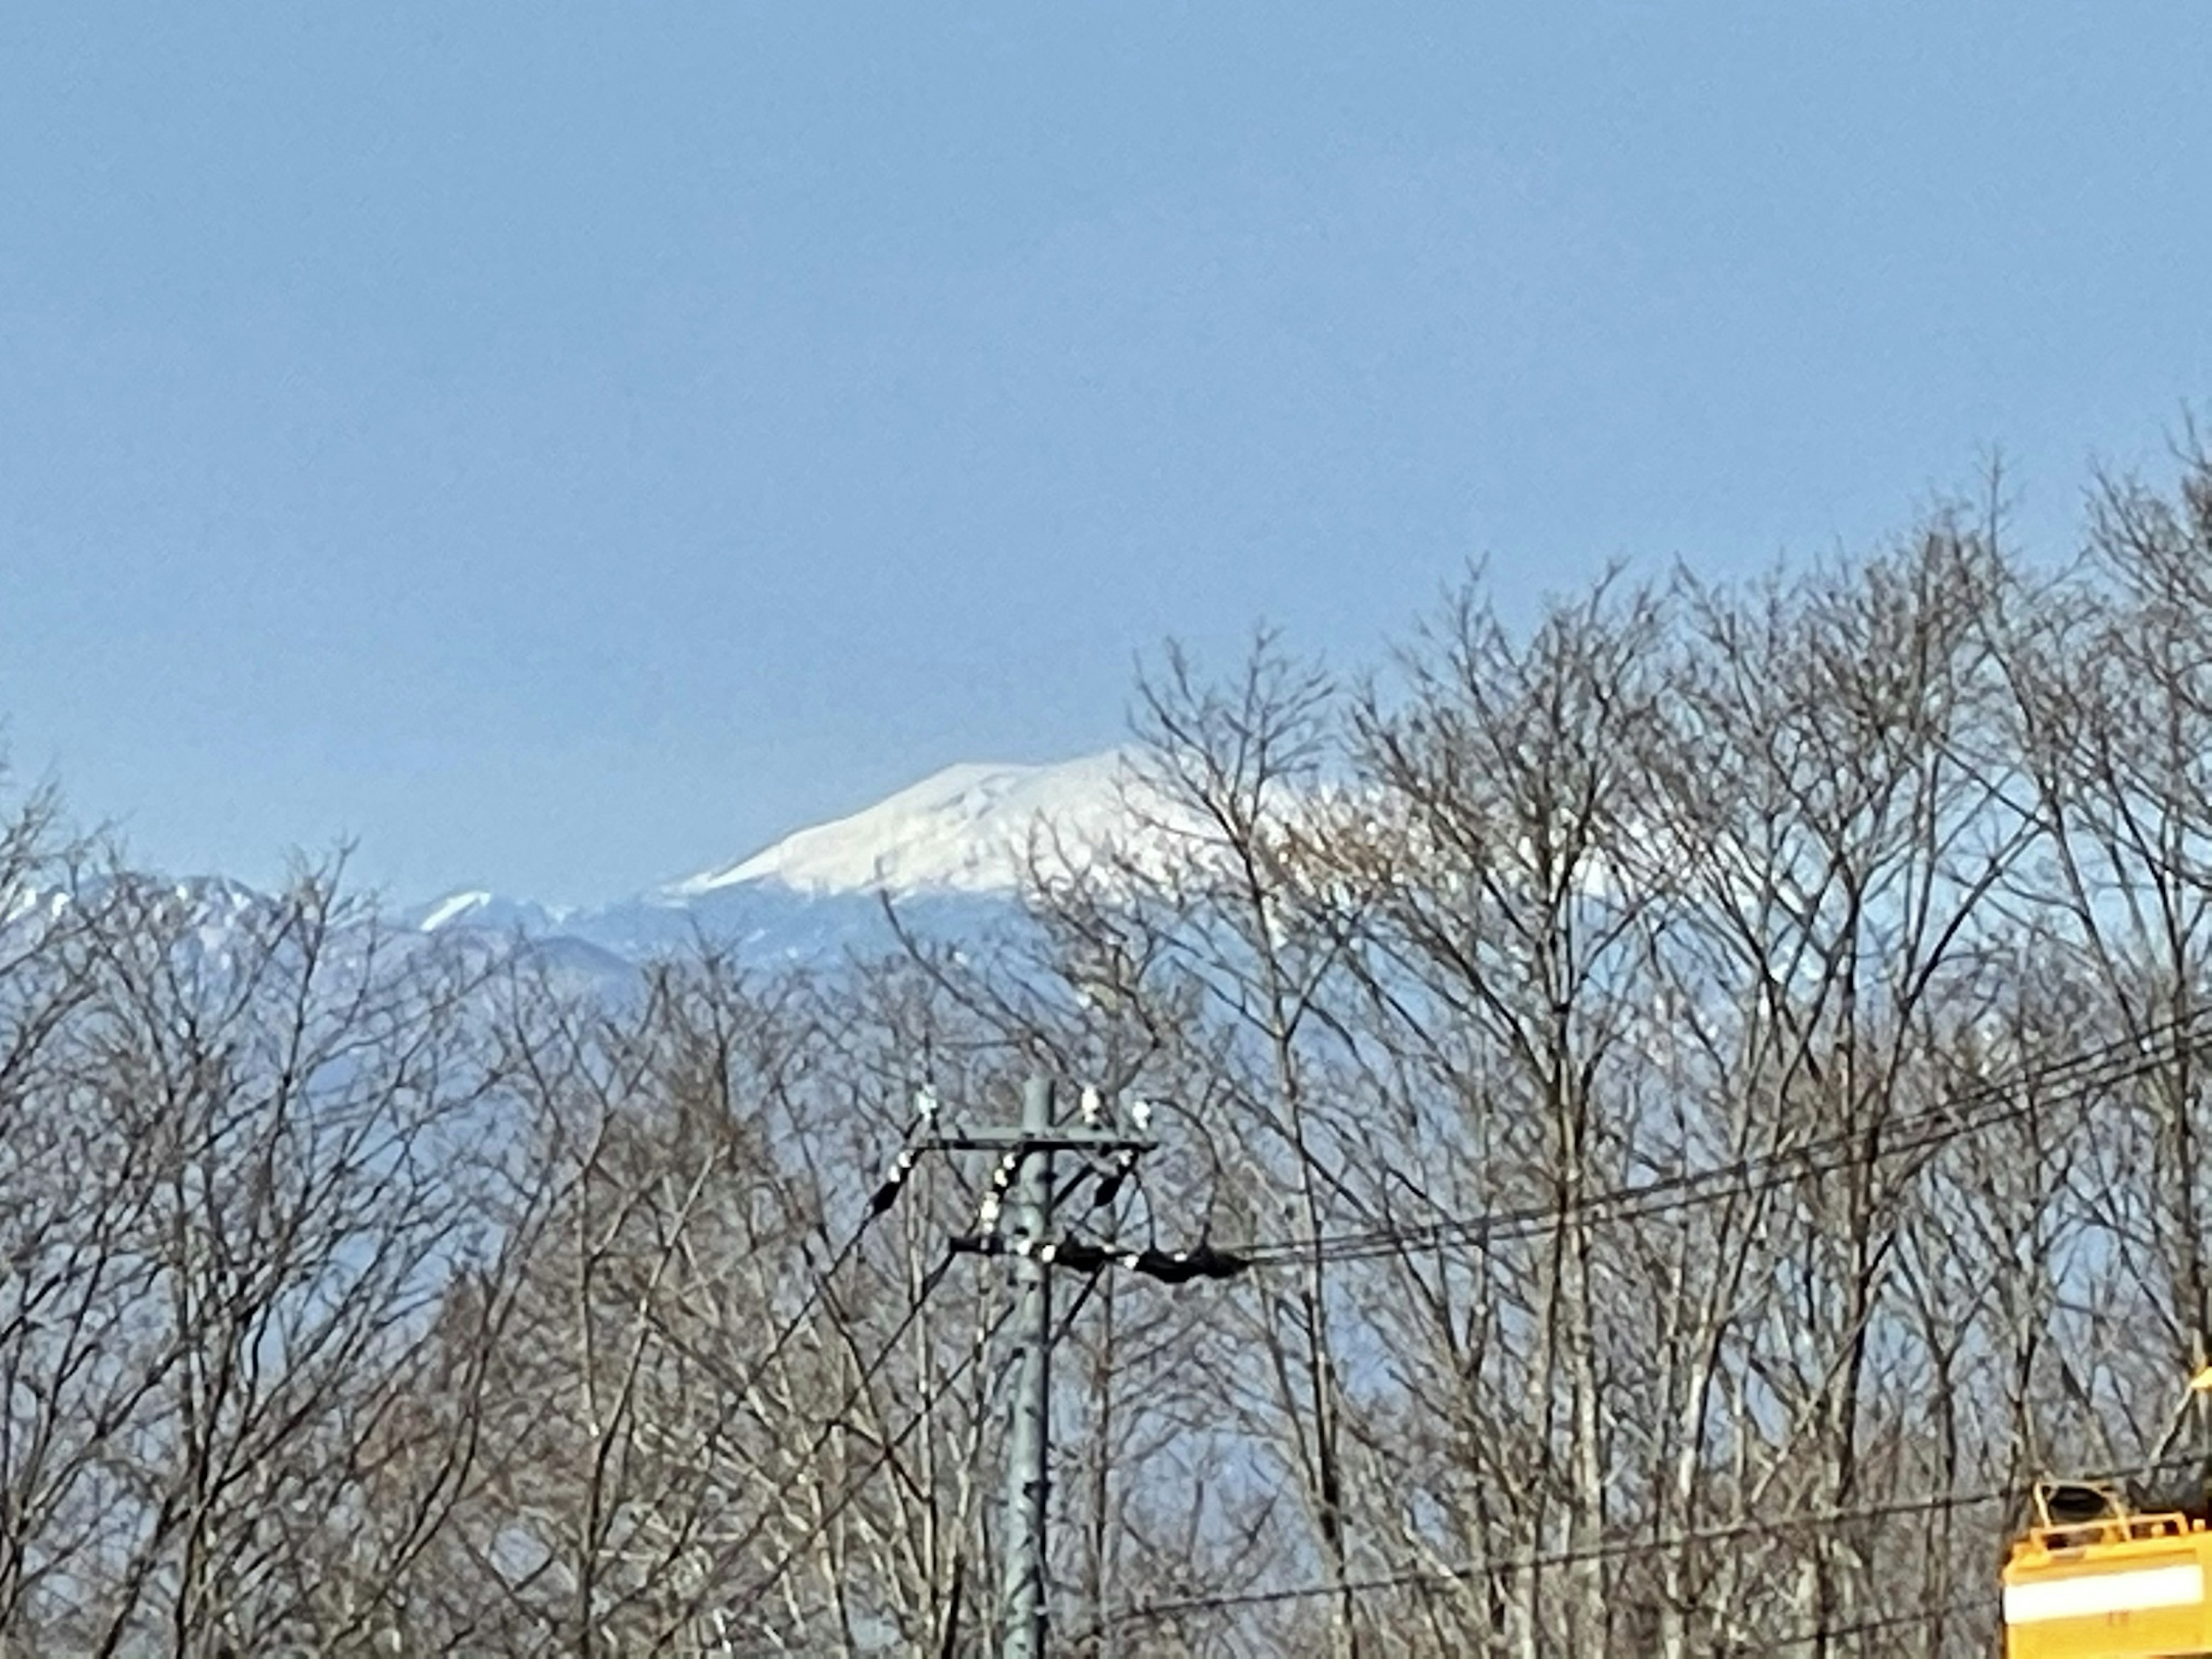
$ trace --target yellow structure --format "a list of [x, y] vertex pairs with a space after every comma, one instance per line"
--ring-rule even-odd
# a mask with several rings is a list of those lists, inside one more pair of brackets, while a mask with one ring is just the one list
[[2208, 1570], [2212, 1570], [2212, 1535], [2203, 1519], [2178, 1510], [2134, 1512], [2116, 1488], [2098, 1484], [2040, 1485], [2034, 1493], [2034, 1522], [2013, 1545], [2002, 1576], [2006, 1659], [2179, 1659], [2184, 1656], [2212, 1656], [2212, 1602], [2207, 1602]]

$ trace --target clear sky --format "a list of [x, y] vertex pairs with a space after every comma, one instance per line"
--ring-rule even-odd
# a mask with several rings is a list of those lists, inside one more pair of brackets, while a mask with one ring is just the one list
[[2032, 533], [2061, 550], [2093, 459], [2155, 467], [2184, 408], [2212, 394], [2212, 3], [1587, 4], [1012, 3], [286, 4], [22, 6], [0, 13], [0, 716], [17, 769], [59, 778], [80, 815], [119, 821], [147, 863], [267, 878], [289, 848], [358, 837], [362, 872], [409, 898], [477, 882], [554, 901], [605, 898], [720, 860], [957, 759], [1054, 759], [1118, 738], [1133, 653], [1172, 632], [1221, 657], [1262, 617], [1343, 665], [1364, 660], [1477, 555], [1515, 604], [1623, 557], [1727, 571], [1877, 539], [2003, 449]]

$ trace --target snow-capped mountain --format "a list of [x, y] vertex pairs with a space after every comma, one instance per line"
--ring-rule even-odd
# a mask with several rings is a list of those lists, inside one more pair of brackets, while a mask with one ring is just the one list
[[[834, 963], [848, 954], [891, 947], [898, 927], [963, 946], [979, 945], [1019, 924], [1014, 901], [1033, 862], [1079, 868], [1109, 842], [1132, 846], [1152, 859], [1173, 856], [1179, 839], [1129, 759], [1112, 752], [1054, 765], [960, 765], [948, 768], [851, 815], [795, 832], [757, 852], [605, 906], [562, 909], [478, 889], [457, 890], [431, 902], [384, 912], [406, 951], [458, 950], [462, 960], [503, 958], [516, 949], [563, 981], [618, 994], [636, 984], [636, 966], [650, 956], [702, 942], [736, 950], [743, 959]], [[201, 962], [220, 964], [234, 946], [280, 914], [274, 897], [227, 878], [131, 872], [96, 878], [89, 887], [15, 891], [0, 917], [0, 933], [121, 882], [167, 921], [185, 924], [186, 948]], [[370, 936], [346, 922], [339, 947], [349, 950]]]
[[1128, 827], [1127, 792], [1134, 783], [1128, 762], [1119, 752], [1049, 765], [963, 764], [947, 768], [854, 814], [797, 832], [738, 862], [707, 871], [660, 890], [668, 899], [679, 902], [749, 882], [770, 884], [811, 896], [882, 892], [897, 897], [925, 894], [1010, 895], [1018, 890], [1031, 854], [1080, 860]]
[[948, 768], [851, 815], [797, 831], [761, 850], [606, 906], [562, 911], [478, 890], [459, 890], [400, 914], [404, 924], [423, 932], [519, 934], [539, 940], [574, 939], [631, 959], [701, 937], [757, 955], [811, 957], [890, 941], [885, 902], [917, 927], [936, 934], [964, 933], [1006, 917], [1032, 857], [1082, 865], [1103, 845], [1129, 832], [1142, 781], [1118, 750], [1052, 765], [964, 764]]

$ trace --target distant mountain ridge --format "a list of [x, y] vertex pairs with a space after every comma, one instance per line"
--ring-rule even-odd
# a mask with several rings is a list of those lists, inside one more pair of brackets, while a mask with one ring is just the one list
[[1095, 848], [1130, 832], [1136, 777], [1127, 755], [1114, 751], [1044, 765], [967, 763], [948, 767], [854, 813], [796, 831], [752, 854], [601, 907], [555, 908], [482, 890], [459, 890], [398, 912], [395, 921], [419, 933], [519, 935], [538, 942], [568, 939], [630, 961], [702, 938], [756, 956], [813, 958], [890, 941], [885, 902], [929, 933], [960, 935], [1006, 917], [1034, 849], [1079, 863]]

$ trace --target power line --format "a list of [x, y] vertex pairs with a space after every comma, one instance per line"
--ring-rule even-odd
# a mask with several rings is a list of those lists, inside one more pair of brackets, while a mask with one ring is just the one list
[[933, 1116], [933, 1097], [925, 1091], [917, 1096], [917, 1110], [903, 1133], [891, 1166], [876, 1188], [860, 1218], [828, 1264], [815, 1277], [798, 1310], [782, 1328], [764, 1356], [751, 1367], [743, 1394], [773, 1365], [810, 1316], [839, 1270], [858, 1249], [875, 1223], [894, 1206], [916, 1163], [915, 1137]]
[[[1125, 1624], [1153, 1622], [1191, 1613], [1325, 1598], [1455, 1585], [1568, 1566], [1666, 1553], [1692, 1546], [1731, 1542], [1745, 1537], [1825, 1532], [1855, 1523], [2019, 1501], [2032, 1491], [2032, 1484], [1929, 1495], [1876, 1504], [1759, 1517], [1654, 1537], [1625, 1538], [1572, 1548], [1503, 1557], [1454, 1567], [1418, 1568], [1370, 1577], [1243, 1592], [1218, 1593], [1146, 1602], [1102, 1615], [1085, 1634], [1098, 1635]], [[2082, 1478], [2091, 1480], [2125, 1480], [2178, 1468], [2202, 1468], [2201, 1457], [2169, 1457]]]
[[1777, 1637], [1753, 1636], [1729, 1638], [1732, 1646], [1753, 1643], [1748, 1650], [1763, 1653], [1779, 1648], [1808, 1647], [1836, 1638], [1871, 1634], [1925, 1623], [1939, 1616], [1963, 1614], [1996, 1607], [2001, 1598], [1995, 1593], [1984, 1591], [1951, 1595], [1940, 1601], [1924, 1602], [1917, 1607], [1841, 1624], [1826, 1623]]
[[2000, 1500], [2006, 1492], [1976, 1492], [1744, 1521], [1653, 1538], [1617, 1540], [1577, 1548], [1519, 1554], [1454, 1567], [1419, 1568], [1369, 1577], [1243, 1592], [1220, 1593], [1141, 1603], [1102, 1617], [1092, 1629], [1098, 1633], [1126, 1624], [1152, 1622], [1191, 1613], [1270, 1605], [1346, 1595], [1365, 1595], [1484, 1582], [1528, 1572], [1667, 1553], [1696, 1544], [1727, 1542], [1749, 1535], [1823, 1530], [1850, 1522], [1975, 1506]]
[[[1638, 1216], [1705, 1204], [1920, 1150], [2021, 1117], [2139, 1074], [2162, 1057], [2142, 1053], [2137, 1038], [2081, 1053], [1961, 1094], [1928, 1111], [1717, 1165], [1595, 1194], [1560, 1205], [1544, 1205], [1413, 1227], [1245, 1247], [1255, 1265], [1273, 1260], [1294, 1260], [1320, 1253], [1330, 1259], [1356, 1259], [1369, 1252], [1470, 1239], [1518, 1237], [1548, 1230], [1564, 1221], [1595, 1215], [1630, 1204]], [[2067, 1087], [2057, 1101], [2003, 1101], [2002, 1097], [2027, 1085], [2058, 1080], [2063, 1075]], [[1978, 1116], [1960, 1116], [1960, 1108], [1993, 1101], [2003, 1102]], [[2183, 1021], [2171, 1028], [2182, 1036]], [[1650, 1208], [1657, 1200], [1675, 1200]]]
[[[815, 1273], [796, 1311], [780, 1328], [763, 1354], [738, 1374], [707, 1347], [684, 1340], [647, 1310], [662, 1340], [713, 1376], [726, 1396], [708, 1431], [711, 1439], [720, 1440], [733, 1416], [748, 1408], [767, 1427], [768, 1419], [750, 1402], [755, 1386], [769, 1373], [819, 1304], [839, 1271], [858, 1249], [876, 1222], [893, 1207], [917, 1161], [915, 1138], [935, 1118], [935, 1097], [926, 1088], [916, 1092], [916, 1111], [901, 1138], [898, 1150], [859, 1219], [825, 1267]], [[873, 1364], [865, 1370], [854, 1389], [801, 1461], [809, 1461], [890, 1355], [950, 1262], [940, 1264], [925, 1280], [914, 1304]], [[751, 1540], [764, 1521], [766, 1512], [738, 1547]]]
[[[757, 1585], [732, 1607], [731, 1617], [742, 1620], [781, 1581], [804, 1552], [811, 1546], [896, 1454], [968, 1370], [980, 1360], [1013, 1310], [1003, 1310], [979, 1335], [963, 1357], [940, 1380], [924, 1404], [895, 1434], [880, 1443], [863, 1468], [848, 1480], [836, 1499], [819, 1514], [803, 1535], [783, 1552]], [[951, 1259], [949, 1254], [938, 1269], [939, 1275]], [[745, 1540], [758, 1535], [757, 1523]]]
[[[1617, 1188], [1569, 1200], [1407, 1226], [1243, 1245], [1233, 1253], [1256, 1267], [1313, 1261], [1357, 1261], [1456, 1243], [1481, 1246], [1546, 1233], [1569, 1221], [1643, 1218], [1753, 1194], [1788, 1184], [1926, 1150], [2090, 1095], [2150, 1071], [2167, 1055], [2150, 1046], [2170, 1038], [2176, 1050], [2198, 1048], [2212, 1038], [2212, 1010], [2153, 1024], [2140, 1033], [1969, 1089], [1925, 1111], [1698, 1170]], [[2055, 1085], [2062, 1092], [2021, 1100], [2020, 1090]]]
[[934, 1116], [933, 1098], [925, 1091], [917, 1095], [917, 1111], [902, 1134], [894, 1158], [859, 1219], [827, 1264], [815, 1273], [798, 1308], [779, 1328], [764, 1352], [739, 1374], [709, 1352], [683, 1341], [662, 1326], [660, 1336], [714, 1376], [736, 1407], [747, 1404], [756, 1384], [768, 1374], [808, 1322], [840, 1271], [857, 1251], [877, 1221], [893, 1207], [918, 1161], [915, 1139]]
[[[864, 1367], [845, 1395], [794, 1462], [802, 1469], [811, 1465], [835, 1434], [846, 1426], [846, 1417], [870, 1389], [946, 1274], [954, 1258], [949, 1250], [925, 1273], [909, 1305], [883, 1343], [874, 1359]], [[791, 1564], [851, 1500], [864, 1482], [898, 1446], [933, 1406], [933, 1397], [899, 1435], [887, 1443], [863, 1473], [844, 1490], [833, 1507], [816, 1521], [805, 1537], [785, 1553], [766, 1579], [738, 1605], [738, 1612], [747, 1609], [777, 1583]], [[766, 1529], [775, 1512], [767, 1504], [736, 1540], [717, 1550], [701, 1577], [701, 1586], [671, 1625], [672, 1629], [698, 1615], [702, 1601], [714, 1591], [720, 1577]], [[945, 1379], [939, 1389], [949, 1387], [972, 1357]]]

